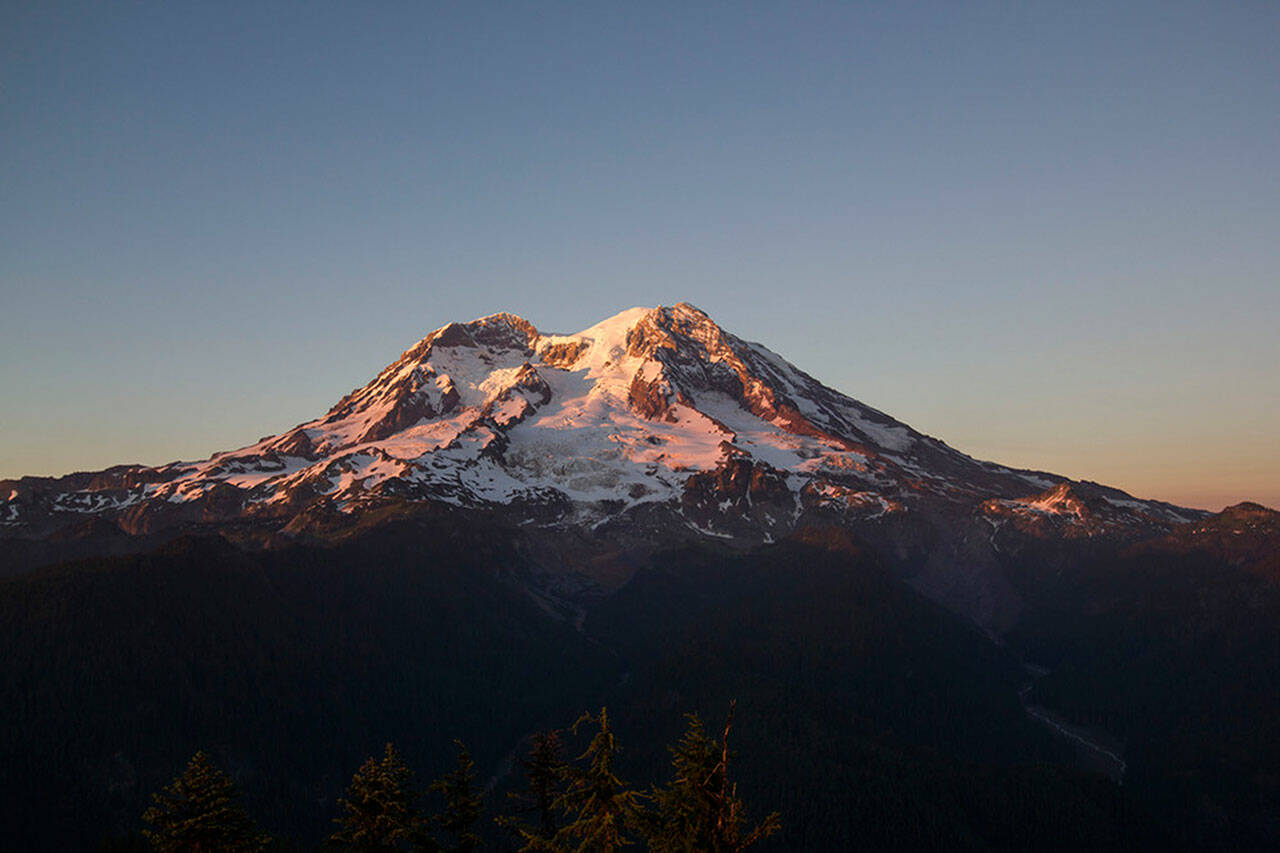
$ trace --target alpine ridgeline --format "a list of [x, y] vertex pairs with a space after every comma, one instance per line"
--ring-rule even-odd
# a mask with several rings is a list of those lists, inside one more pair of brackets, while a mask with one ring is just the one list
[[[955, 556], [980, 569], [987, 552], [1015, 546], [1024, 538], [1146, 538], [1203, 515], [1094, 484], [978, 461], [820, 383], [768, 349], [733, 336], [694, 306], [682, 302], [672, 307], [632, 308], [574, 335], [543, 333], [518, 316], [502, 313], [437, 329], [318, 419], [207, 460], [150, 467], [131, 465], [55, 478], [30, 477], [0, 482], [0, 531], [9, 539], [74, 539], [76, 528], [144, 538], [198, 526], [234, 527], [239, 537], [266, 543], [331, 538], [394, 507], [490, 512], [539, 545], [553, 586], [572, 577], [576, 589], [613, 585], [627, 572], [589, 570], [607, 550], [615, 569], [679, 541], [710, 538], [737, 547], [753, 547], [813, 524], [849, 527], [898, 556], [920, 586], [984, 623], [999, 622], [1000, 596], [954, 581]], [[930, 555], [941, 548], [950, 553], [941, 563]], [[930, 568], [946, 564], [946, 579]]]

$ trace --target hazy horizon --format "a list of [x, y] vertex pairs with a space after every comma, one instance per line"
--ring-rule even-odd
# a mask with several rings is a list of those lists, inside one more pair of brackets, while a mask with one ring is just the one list
[[436, 326], [507, 310], [548, 331], [574, 332], [631, 306], [694, 302], [731, 333], [764, 344], [819, 380], [975, 457], [1105, 483], [1144, 497], [1215, 510], [1247, 499], [1280, 508], [1280, 115], [1280, 7], [1262, 3], [1104, 3], [1030, 8], [1009, 4], [662, 6], [389, 6], [366, 12], [340, 4], [105, 7], [53, 2], [0, 10], [0, 118], [6, 130], [0, 176], [0, 478], [208, 457], [314, 418]]

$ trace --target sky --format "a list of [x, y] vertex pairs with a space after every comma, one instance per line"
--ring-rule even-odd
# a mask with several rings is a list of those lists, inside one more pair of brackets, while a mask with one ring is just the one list
[[1280, 3], [1269, 2], [537, 3], [70, 3], [14, 0], [0, 4], [0, 478], [207, 457], [314, 418], [436, 326], [506, 309], [548, 331], [573, 332], [631, 306], [693, 302], [731, 332], [766, 345], [826, 383], [976, 457], [1107, 483], [1139, 495], [1215, 510], [1247, 498], [1280, 508]]

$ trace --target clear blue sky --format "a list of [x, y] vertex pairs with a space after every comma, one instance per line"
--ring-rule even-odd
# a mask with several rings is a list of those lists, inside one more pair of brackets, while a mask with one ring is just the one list
[[0, 5], [0, 477], [202, 457], [313, 418], [435, 326], [504, 309], [547, 329], [572, 332], [629, 306], [692, 301], [736, 334], [763, 342], [824, 381], [974, 455], [1112, 483], [1142, 495], [1215, 508], [1247, 497], [1280, 506], [1280, 4], [1272, 2], [938, 3], [66, 3], [10, 1]]

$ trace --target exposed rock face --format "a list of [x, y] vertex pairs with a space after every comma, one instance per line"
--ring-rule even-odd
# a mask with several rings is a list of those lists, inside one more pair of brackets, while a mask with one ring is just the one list
[[720, 536], [763, 536], [767, 539], [792, 532], [799, 504], [783, 473], [738, 451], [729, 453], [721, 464], [712, 471], [695, 474], [687, 480], [681, 498], [681, 513], [706, 534]]
[[568, 369], [574, 364], [591, 345], [589, 341], [581, 340], [571, 340], [557, 343], [548, 342], [540, 348], [539, 355], [543, 362], [553, 367]]
[[643, 373], [638, 373], [634, 376], [628, 389], [627, 401], [632, 410], [645, 419], [656, 420], [667, 416], [670, 412], [672, 392], [670, 385], [660, 371], [656, 371], [651, 379]]
[[919, 564], [906, 540], [980, 539], [982, 548], [999, 550], [1001, 537], [1151, 537], [1199, 516], [1196, 512], [1134, 498], [1117, 490], [973, 459], [815, 380], [763, 346], [736, 338], [690, 304], [668, 307], [632, 309], [574, 335], [546, 334], [511, 313], [445, 325], [423, 338], [364, 386], [351, 392], [320, 418], [238, 450], [158, 467], [124, 466], [59, 478], [25, 478], [0, 483], [0, 536], [39, 538], [88, 518], [99, 518], [131, 534], [153, 534], [194, 524], [266, 525], [275, 537], [320, 530], [333, 533], [394, 503], [483, 510], [549, 542], [592, 541], [578, 550], [625, 554], [707, 536], [737, 547], [751, 547], [813, 524], [844, 527]]
[[987, 500], [981, 504], [980, 512], [988, 518], [1002, 522], [1023, 533], [1041, 537], [1047, 536], [1071, 538], [1106, 536], [1124, 537], [1146, 530], [1165, 528], [1189, 518], [1184, 510], [1157, 502], [1138, 501], [1120, 491], [1088, 482], [1062, 482], [1032, 497]]

